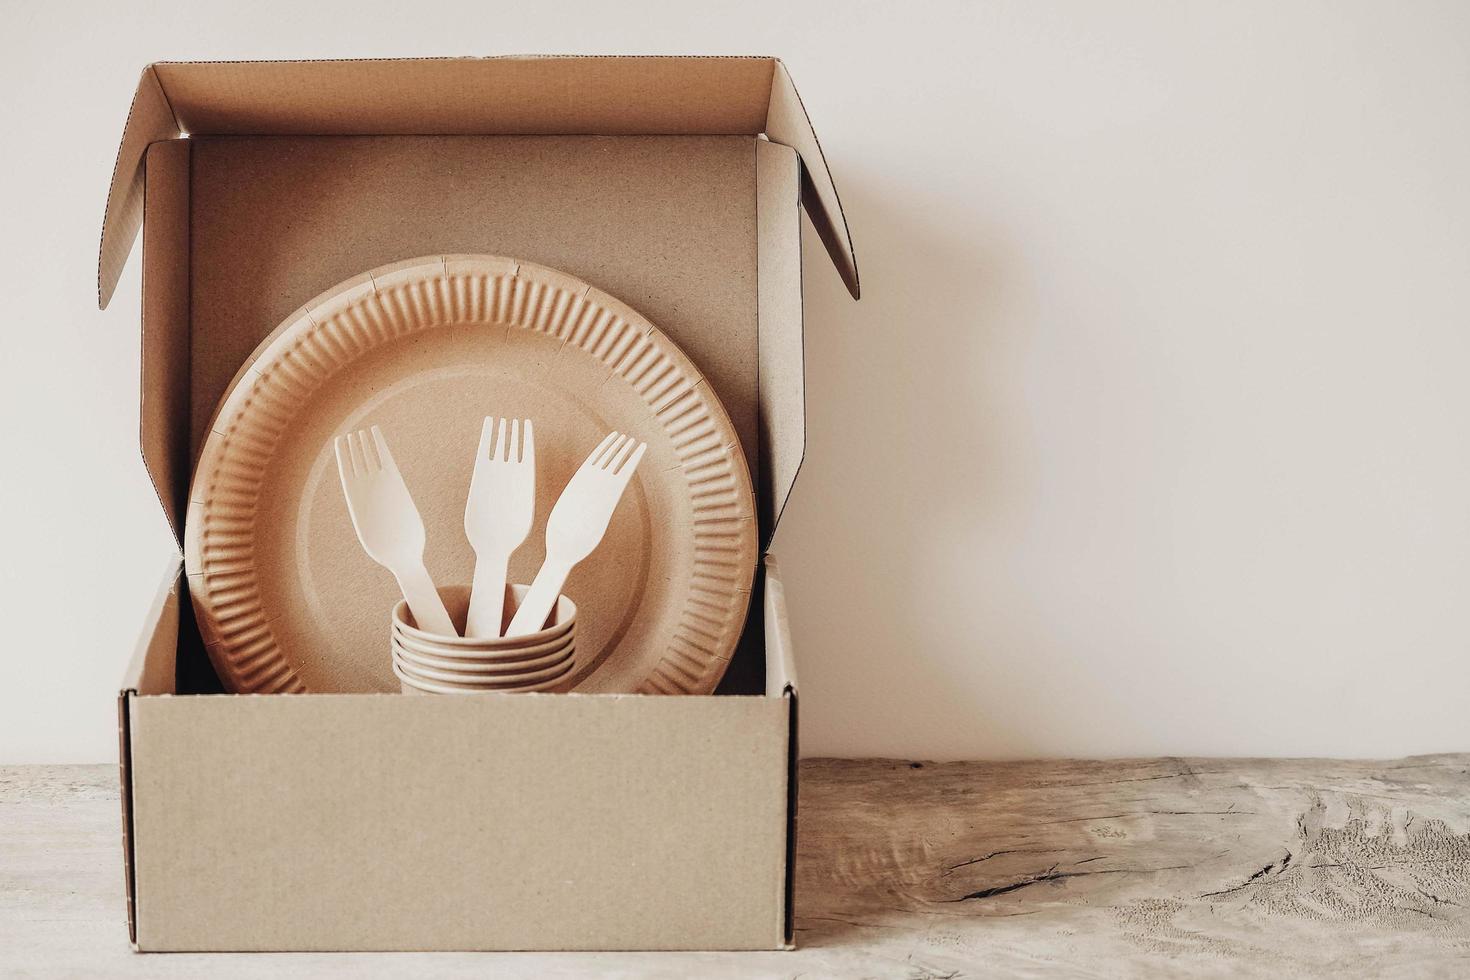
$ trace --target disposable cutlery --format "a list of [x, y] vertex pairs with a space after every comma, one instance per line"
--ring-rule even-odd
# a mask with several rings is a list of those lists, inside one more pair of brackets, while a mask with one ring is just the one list
[[485, 418], [483, 425], [464, 517], [464, 529], [476, 556], [465, 637], [499, 638], [502, 624], [508, 559], [530, 533], [535, 509], [535, 451], [532, 421]]
[[334, 440], [339, 474], [354, 528], [367, 555], [393, 573], [416, 623], [423, 630], [449, 636], [458, 635], [422, 559], [426, 541], [425, 527], [380, 429], [373, 425], [370, 432], [358, 431]]
[[546, 535], [546, 559], [506, 631], [504, 636], [515, 637], [539, 631], [547, 620], [571, 570], [594, 550], [604, 535], [615, 508], [646, 450], [646, 444], [615, 432], [608, 435], [574, 474], [554, 506], [548, 520]]

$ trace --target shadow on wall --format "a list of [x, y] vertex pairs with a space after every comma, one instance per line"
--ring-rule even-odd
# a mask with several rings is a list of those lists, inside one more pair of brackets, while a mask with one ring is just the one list
[[[1023, 700], [996, 691], [1016, 671], [1012, 659], [1044, 639], [1016, 634], [1036, 618], [1008, 606], [1023, 595], [1016, 582], [996, 583], [970, 550], [974, 543], [1007, 534], [1007, 515], [1027, 506], [1024, 474], [1007, 467], [1008, 450], [1026, 435], [1004, 429], [1002, 367], [1023, 340], [1006, 332], [1031, 293], [995, 230], [948, 213], [927, 224], [924, 209], [904, 210], [859, 173], [841, 184], [858, 249], [865, 299], [854, 304], [823, 257], [818, 239], [808, 228], [805, 288], [808, 443], [803, 472], [774, 544], [791, 596], [803, 700], [803, 755], [889, 755], [919, 745], [987, 746], [986, 753], [1027, 755], [1027, 729], [1033, 722]], [[1006, 623], [1000, 637], [980, 633], [980, 623], [996, 616]], [[996, 712], [996, 700], [1012, 704], [1012, 712]], [[951, 233], [970, 224], [963, 239]]]

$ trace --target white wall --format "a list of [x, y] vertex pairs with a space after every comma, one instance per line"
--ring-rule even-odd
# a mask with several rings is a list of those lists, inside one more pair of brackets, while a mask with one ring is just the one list
[[810, 235], [807, 286], [810, 449], [778, 542], [792, 600], [803, 687], [803, 749], [810, 754], [982, 757], [1145, 754], [1372, 755], [1470, 748], [1470, 438], [1470, 70], [1470, 4], [942, 3], [899, 5], [748, 0], [713, 12], [688, 3], [263, 3], [43, 4], [6, 5], [0, 248], [6, 322], [0, 332], [0, 592], [10, 651], [0, 697], [0, 762], [108, 760], [116, 754], [112, 695], [171, 543], [136, 453], [137, 260], [106, 315], [92, 309], [96, 237], [115, 146], [139, 67], [151, 59], [531, 52], [772, 53], [786, 57], [823, 139], [854, 229], [867, 299], [851, 305]]

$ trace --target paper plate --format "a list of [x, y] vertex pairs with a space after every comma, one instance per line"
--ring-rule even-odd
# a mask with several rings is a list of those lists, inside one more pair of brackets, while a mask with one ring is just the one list
[[486, 255], [413, 259], [355, 277], [317, 298], [273, 331], [237, 375], [211, 424], [192, 484], [186, 526], [185, 563], [201, 635], [224, 684], [236, 692], [386, 692], [400, 689], [383, 649], [398, 595], [392, 576], [366, 556], [355, 537], [339, 483], [330, 440], [343, 432], [380, 425], [427, 525], [426, 567], [441, 585], [470, 581], [474, 558], [462, 531], [464, 506], [482, 420], [487, 415], [530, 418], [536, 425], [537, 507], [534, 531], [511, 561], [509, 581], [530, 582], [544, 557], [544, 528], [551, 506], [576, 468], [609, 430], [629, 433], [648, 443], [648, 453], [616, 510], [600, 547], [573, 572], [564, 591], [578, 604], [576, 690], [593, 692], [708, 693], [717, 685], [743, 626], [758, 554], [753, 490], [741, 446], [725, 411], [688, 357], [638, 313], [577, 279], [542, 267]]

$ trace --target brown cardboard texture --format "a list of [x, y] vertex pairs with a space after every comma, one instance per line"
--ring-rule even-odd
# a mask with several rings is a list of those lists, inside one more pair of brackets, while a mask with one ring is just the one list
[[99, 253], [98, 299], [106, 307], [142, 220], [142, 159], [149, 144], [183, 135], [566, 134], [631, 135], [762, 134], [799, 152], [806, 166], [808, 211], [855, 299], [860, 292], [855, 253], [828, 166], [789, 73], [779, 60], [762, 57], [505, 56], [488, 58], [373, 59], [328, 61], [156, 63], [145, 68], [138, 83], [113, 172]]
[[[787, 704], [781, 697], [639, 697], [488, 694], [462, 697], [324, 696], [131, 698], [138, 945], [144, 949], [586, 949], [774, 946], [783, 943]], [[323, 765], [324, 760], [355, 760], [355, 765]], [[667, 739], [682, 735], [677, 752]]]
[[[767, 547], [804, 455], [799, 210], [803, 204], [855, 296], [857, 269], [830, 175], [785, 69], [773, 58], [522, 58], [155, 65], [144, 70], [119, 152], [99, 254], [99, 302], [106, 303], [142, 223], [143, 458], [179, 541], [187, 537], [188, 482], [219, 398], [262, 339], [314, 297], [351, 276], [414, 256], [503, 255], [559, 270], [629, 304], [680, 347], [725, 407], [752, 477], [760, 551]], [[796, 781], [796, 681], [784, 599], [773, 560], [765, 556], [726, 678], [715, 695], [530, 694], [412, 697], [391, 694], [223, 696], [205, 658], [186, 577], [171, 567], [123, 686], [119, 723], [130, 925], [139, 950], [779, 948], [789, 946]], [[425, 514], [430, 527], [458, 524]]]

